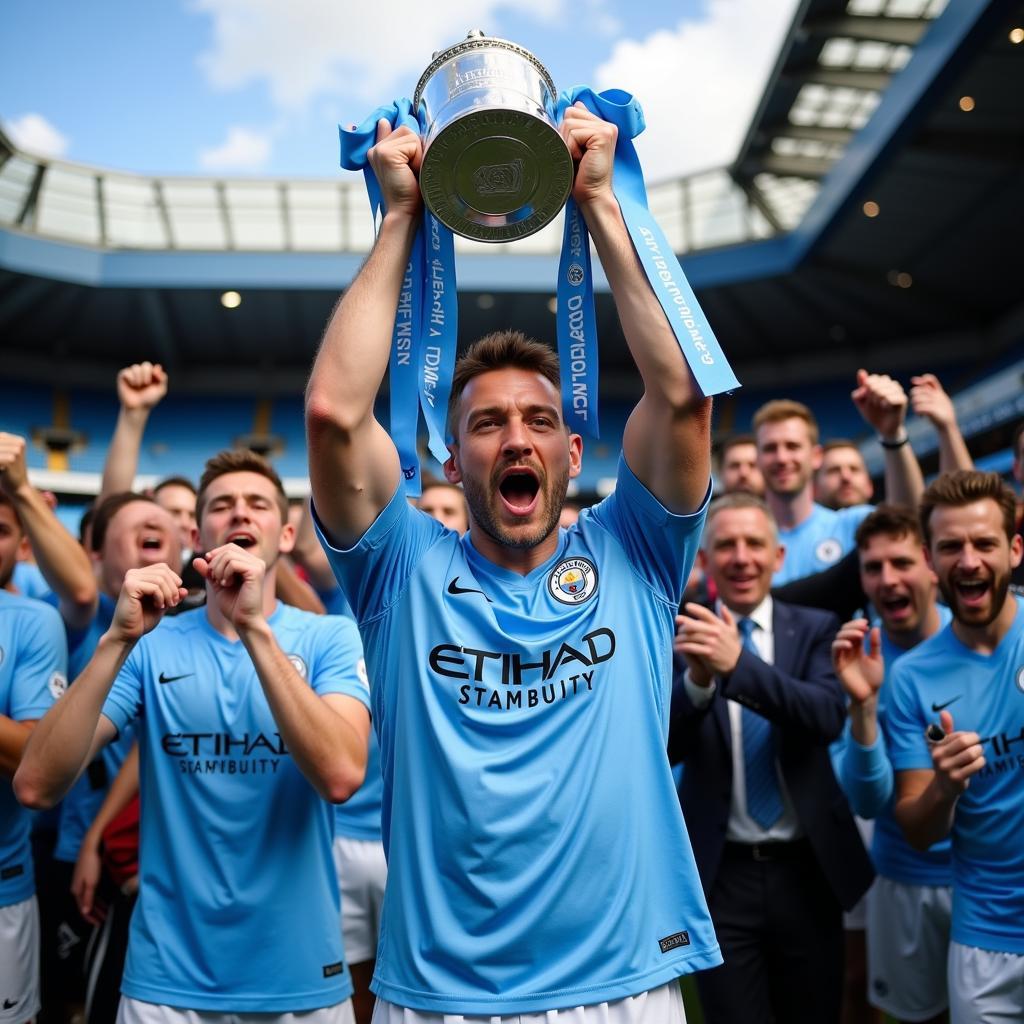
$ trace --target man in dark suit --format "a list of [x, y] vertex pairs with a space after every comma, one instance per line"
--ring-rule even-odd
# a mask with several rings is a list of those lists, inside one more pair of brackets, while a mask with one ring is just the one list
[[697, 976], [708, 1024], [770, 1024], [774, 1021], [832, 1024], [839, 1021], [844, 955], [842, 910], [853, 906], [869, 886], [874, 872], [831, 767], [828, 744], [839, 736], [845, 721], [845, 699], [831, 667], [830, 649], [839, 621], [831, 614], [776, 602], [769, 594], [772, 577], [785, 555], [765, 502], [749, 494], [730, 494], [714, 502], [709, 509], [699, 557], [719, 596], [715, 611], [690, 603], [679, 617], [669, 745], [670, 760], [686, 764], [679, 798], [726, 964]]

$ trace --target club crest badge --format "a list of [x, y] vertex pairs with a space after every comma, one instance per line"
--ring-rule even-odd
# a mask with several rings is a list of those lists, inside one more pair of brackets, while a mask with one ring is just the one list
[[1021, 693], [1024, 693], [1024, 665], [1017, 670], [1015, 678], [1016, 686]]
[[598, 583], [597, 569], [592, 562], [584, 558], [572, 558], [561, 561], [549, 576], [548, 585], [549, 594], [560, 602], [569, 605], [577, 605], [589, 599], [596, 591]]
[[48, 683], [48, 688], [50, 693], [54, 700], [59, 699], [66, 692], [68, 685], [67, 679], [65, 675], [58, 671], [52, 674]]
[[842, 549], [839, 541], [834, 538], [826, 538], [819, 543], [815, 550], [815, 556], [822, 563], [829, 565], [833, 564], [839, 560], [842, 554]]
[[302, 679], [307, 679], [308, 675], [307, 667], [303, 658], [297, 654], [291, 653], [287, 655], [289, 661]]

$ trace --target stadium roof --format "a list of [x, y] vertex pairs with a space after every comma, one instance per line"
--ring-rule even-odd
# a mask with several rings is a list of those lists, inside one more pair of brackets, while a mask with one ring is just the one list
[[[1010, 30], [1024, 27], [1024, 3], [1000, 0], [803, 0], [734, 166], [651, 186], [651, 202], [726, 348], [748, 382], [765, 384], [844, 372], [866, 360], [890, 369], [988, 356], [1020, 337], [1018, 264], [1007, 243], [1022, 236], [1024, 216], [1019, 199], [1024, 167], [1024, 45], [1015, 43]], [[361, 182], [152, 178], [30, 157], [0, 137], [0, 330], [5, 338], [5, 376], [51, 380], [55, 358], [79, 379], [109, 386], [110, 369], [140, 356], [157, 357], [174, 369], [179, 386], [204, 390], [212, 371], [227, 370], [217, 385], [273, 391], [298, 387], [336, 294], [349, 281], [371, 241], [371, 226]], [[560, 230], [554, 227], [509, 247], [459, 241], [460, 324], [463, 338], [509, 322], [543, 337], [553, 334], [551, 302]], [[600, 295], [599, 317], [606, 382], [629, 365], [610, 299]], [[241, 292], [241, 306], [227, 310], [219, 300], [226, 289]]]

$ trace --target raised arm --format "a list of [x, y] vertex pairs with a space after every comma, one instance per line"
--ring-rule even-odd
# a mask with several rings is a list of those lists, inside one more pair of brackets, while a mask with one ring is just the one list
[[954, 404], [934, 374], [924, 374], [911, 378], [910, 402], [915, 414], [927, 417], [936, 429], [939, 445], [939, 473], [962, 469], [973, 470], [975, 466], [957, 422]]
[[312, 493], [318, 516], [334, 542], [341, 547], [352, 545], [368, 528], [393, 495], [401, 478], [397, 452], [385, 428], [374, 418], [374, 401], [388, 364], [390, 344], [399, 297], [422, 209], [417, 176], [422, 150], [418, 136], [405, 126], [393, 132], [384, 120], [378, 126], [378, 142], [368, 155], [384, 196], [385, 212], [377, 239], [369, 257], [334, 310], [316, 358], [306, 394], [306, 423]]
[[562, 130], [578, 168], [572, 192], [582, 211], [610, 285], [625, 338], [643, 381], [645, 392], [626, 423], [622, 449], [630, 469], [671, 512], [688, 513], [697, 509], [706, 494], [710, 470], [710, 428], [711, 400], [700, 395], [670, 325], [637, 257], [612, 189], [612, 170], [616, 137], [616, 128], [577, 105], [566, 110]]
[[214, 549], [207, 557], [196, 559], [195, 566], [212, 587], [207, 600], [216, 602], [221, 613], [231, 622], [252, 660], [280, 734], [300, 770], [324, 799], [334, 803], [343, 802], [359, 788], [365, 776], [370, 719], [366, 707], [355, 698], [341, 694], [320, 695], [301, 677], [277, 641], [265, 616], [262, 596], [266, 565], [260, 558], [232, 543]]
[[95, 612], [98, 599], [98, 588], [88, 556], [76, 539], [64, 528], [40, 492], [29, 483], [25, 457], [26, 443], [24, 437], [0, 432], [0, 484], [11, 499], [23, 527], [31, 542], [35, 559], [41, 572], [59, 600], [61, 616], [70, 628], [80, 628], [90, 621]]
[[841, 751], [833, 756], [835, 773], [855, 813], [864, 818], [874, 818], [886, 807], [892, 796], [894, 784], [893, 771], [878, 724], [878, 694], [884, 680], [885, 667], [881, 652], [880, 629], [871, 627], [866, 619], [855, 619], [843, 624], [832, 645], [833, 668], [848, 697], [849, 733], [844, 738]]
[[975, 732], [955, 731], [952, 714], [944, 709], [940, 714], [941, 727], [946, 737], [933, 745], [931, 751], [933, 770], [922, 769], [896, 772], [897, 800], [894, 809], [895, 816], [909, 843], [919, 850], [924, 850], [947, 836], [952, 829], [956, 806], [962, 793], [968, 788], [971, 778], [983, 769], [986, 763], [980, 737]]
[[101, 714], [104, 702], [121, 668], [141, 636], [156, 626], [167, 608], [177, 605], [187, 594], [177, 574], [163, 563], [127, 571], [110, 627], [101, 638], [91, 659], [66, 693], [38, 723], [32, 733], [14, 779], [14, 793], [22, 804], [39, 809], [51, 808], [64, 796], [99, 749], [117, 736], [113, 722]]
[[144, 432], [151, 410], [167, 395], [168, 379], [161, 365], [143, 362], [120, 369], [117, 378], [117, 390], [120, 406], [117, 422], [108, 449], [97, 504], [112, 494], [133, 490]]
[[885, 496], [887, 502], [916, 507], [924, 490], [924, 481], [917, 459], [909, 442], [905, 426], [908, 398], [901, 384], [886, 374], [870, 374], [862, 369], [857, 372], [857, 386], [851, 394], [852, 399], [866, 423], [874, 429], [883, 448], [885, 461]]

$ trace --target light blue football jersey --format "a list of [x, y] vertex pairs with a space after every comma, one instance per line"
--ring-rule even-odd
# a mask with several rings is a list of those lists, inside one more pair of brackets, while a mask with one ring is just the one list
[[[59, 614], [47, 604], [0, 590], [0, 715], [15, 721], [40, 720], [66, 686], [67, 661], [64, 629]], [[0, 906], [7, 906], [27, 900], [35, 892], [30, 840], [31, 812], [19, 804], [15, 798], [10, 778], [0, 777]]]
[[[98, 763], [84, 772], [61, 802], [57, 841], [53, 855], [55, 859], [72, 864], [77, 860], [82, 841], [134, 741], [134, 726], [129, 725], [122, 731], [116, 740], [101, 751], [97, 758]], [[91, 621], [80, 629], [67, 631], [69, 675], [73, 683], [91, 658], [101, 637], [108, 630], [113, 618], [116, 602], [105, 593], [100, 593], [96, 613]]]
[[1024, 603], [1018, 597], [1015, 620], [993, 654], [988, 656], [967, 649], [948, 626], [900, 659], [893, 672], [888, 737], [895, 770], [932, 769], [932, 761], [924, 733], [928, 723], [936, 722], [943, 707], [952, 715], [956, 731], [976, 731], [981, 738], [987, 765], [971, 781], [957, 803], [952, 832], [954, 898], [951, 937], [958, 943], [998, 952], [1024, 954], [1024, 715]]
[[[895, 798], [891, 772], [888, 777], [890, 785], [884, 806], [876, 816], [871, 848], [872, 860], [879, 875], [907, 885], [948, 886], [952, 884], [951, 841], [947, 838], [935, 844], [926, 851], [918, 851], [908, 843], [893, 813]], [[838, 777], [843, 788], [856, 806], [855, 790], [868, 782], [859, 775], [858, 769], [866, 760], [853, 756], [856, 745], [847, 727], [845, 734], [846, 747], [839, 761]], [[890, 712], [892, 685], [887, 680], [879, 692], [877, 709], [879, 740], [874, 757], [889, 760], [888, 717]], [[892, 644], [882, 629], [882, 657], [889, 679], [897, 662], [909, 652]], [[952, 618], [948, 607], [939, 604], [940, 628], [946, 626]]]
[[[364, 782], [356, 793], [342, 804], [335, 805], [335, 834], [349, 838], [377, 842], [381, 841], [381, 803], [383, 791], [379, 747], [375, 733], [372, 729], [369, 736], [366, 772]], [[353, 613], [341, 586], [336, 586], [329, 591], [318, 591], [318, 595], [327, 610], [328, 614], [345, 616], [352, 620]], [[369, 686], [364, 661], [360, 660], [358, 671]]]
[[365, 648], [384, 778], [382, 825], [389, 870], [373, 989], [382, 998], [413, 1009], [454, 1014], [527, 1013], [623, 998], [721, 962], [666, 756], [674, 616], [694, 557], [707, 506], [689, 517], [669, 514], [620, 460], [617, 491], [559, 534], [557, 553], [525, 577], [494, 565], [463, 538], [409, 505], [401, 488], [355, 547], [345, 553], [324, 545], [357, 617]]
[[[202, 608], [167, 619], [138, 642], [116, 680], [102, 711], [119, 730], [136, 718], [140, 750], [140, 895], [132, 919], [122, 993], [135, 999], [189, 1009], [231, 1012], [297, 1012], [333, 1005], [350, 996], [351, 984], [342, 951], [337, 880], [332, 855], [333, 811], [298, 769], [284, 745], [245, 646], [216, 632]], [[358, 634], [351, 620], [311, 614], [279, 604], [269, 622], [280, 646], [317, 694], [345, 694], [368, 704], [370, 694], [354, 670], [362, 654]]]
[[786, 549], [782, 568], [773, 576], [772, 583], [776, 586], [820, 572], [832, 566], [855, 547], [855, 532], [865, 517], [873, 511], [873, 505], [859, 505], [834, 511], [815, 502], [811, 515], [792, 530], [779, 529], [779, 539]]
[[382, 837], [381, 814], [384, 783], [381, 771], [380, 751], [375, 731], [371, 730], [369, 738], [366, 772], [363, 784], [348, 801], [334, 806], [334, 823], [335, 835], [367, 841], [380, 842]]
[[51, 588], [37, 565], [30, 562], [18, 561], [13, 568], [12, 581], [20, 595], [40, 600], [47, 600], [52, 593]]

